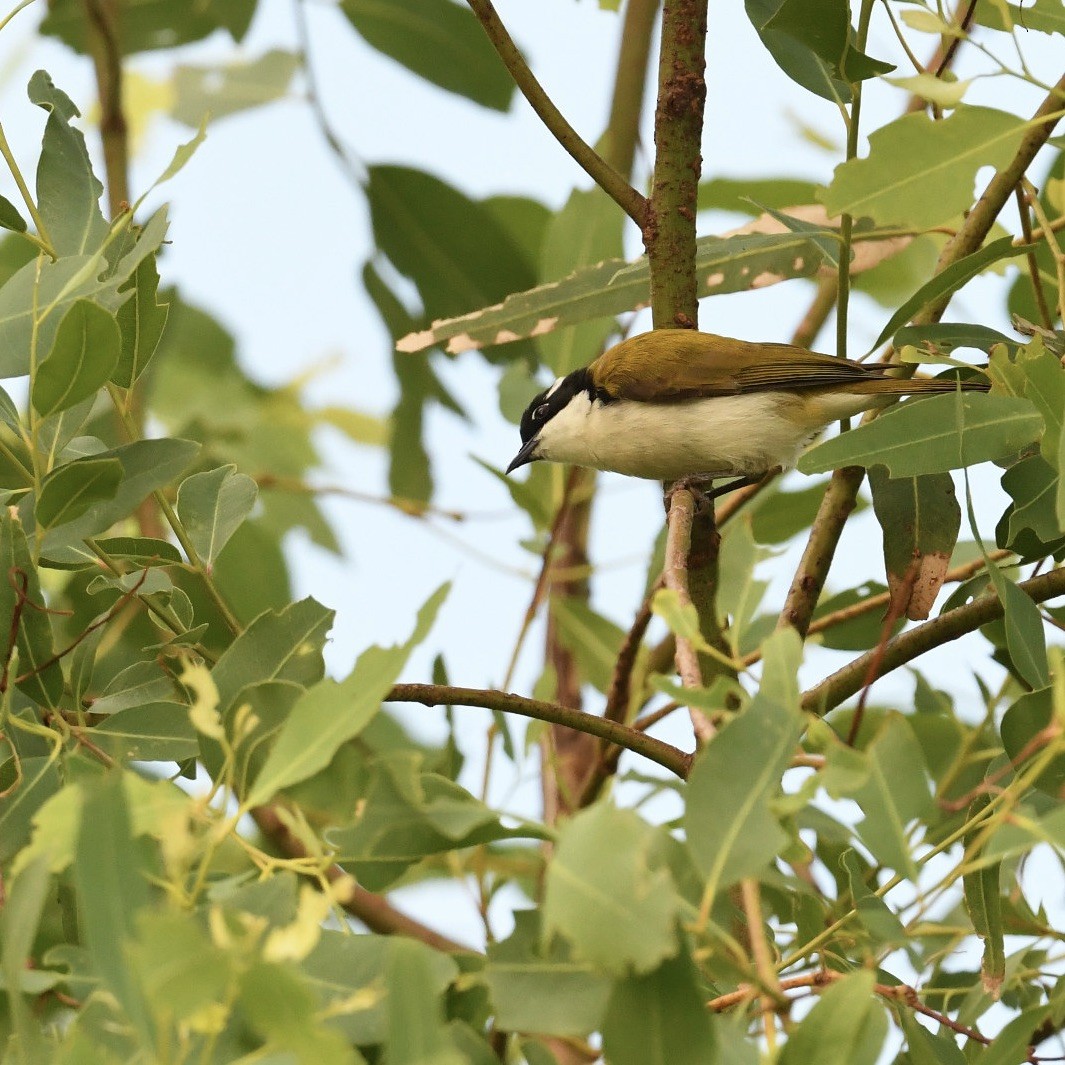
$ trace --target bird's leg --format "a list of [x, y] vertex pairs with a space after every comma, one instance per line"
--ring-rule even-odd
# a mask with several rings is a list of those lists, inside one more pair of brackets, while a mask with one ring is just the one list
[[738, 478], [721, 485], [713, 489], [707, 495], [708, 500], [718, 499], [721, 496], [743, 488], [758, 484], [767, 476], [764, 473]]
[[692, 476], [665, 483], [663, 487], [663, 502], [666, 513], [669, 513], [672, 498], [675, 493], [681, 490], [687, 490], [694, 496], [696, 511], [702, 511], [709, 505], [716, 494], [712, 490], [713, 476]]

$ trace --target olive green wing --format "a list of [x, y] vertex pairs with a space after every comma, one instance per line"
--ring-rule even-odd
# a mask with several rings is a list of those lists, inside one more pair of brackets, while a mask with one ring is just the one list
[[796, 391], [878, 380], [884, 376], [880, 370], [786, 344], [756, 343], [690, 330], [662, 329], [635, 336], [613, 347], [591, 365], [595, 383], [616, 397], [645, 401], [669, 402], [763, 391]]

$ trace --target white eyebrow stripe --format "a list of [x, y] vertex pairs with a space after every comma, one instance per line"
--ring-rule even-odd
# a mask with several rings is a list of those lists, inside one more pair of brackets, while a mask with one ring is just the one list
[[550, 398], [558, 389], [565, 379], [562, 377], [558, 377], [545, 393], [545, 399]]

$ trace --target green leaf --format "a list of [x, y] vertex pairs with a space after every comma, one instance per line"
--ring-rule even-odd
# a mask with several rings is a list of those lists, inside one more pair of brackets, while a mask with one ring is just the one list
[[177, 489], [177, 512], [201, 560], [210, 567], [232, 535], [252, 510], [259, 492], [253, 478], [237, 472], [235, 465], [227, 465], [207, 472], [195, 474], [185, 479]]
[[986, 107], [967, 106], [936, 122], [923, 112], [907, 114], [871, 133], [867, 158], [849, 160], [836, 168], [834, 177], [821, 199], [831, 216], [847, 213], [857, 218], [867, 217], [883, 225], [904, 225], [922, 230], [949, 222], [971, 205], [976, 172], [983, 166], [1001, 168], [1012, 158], [1028, 125], [1016, 115]]
[[898, 713], [890, 713], [884, 719], [880, 727], [865, 749], [869, 771], [868, 781], [851, 794], [866, 816], [858, 827], [859, 837], [880, 862], [901, 873], [914, 878], [918, 873], [911, 852], [908, 829], [911, 822], [930, 816], [934, 809], [924, 757], [919, 743], [907, 719]]
[[[386, 1039], [388, 990], [385, 982], [394, 945], [402, 941], [397, 938], [379, 935], [349, 935], [332, 929], [324, 929], [318, 944], [301, 966], [311, 988], [319, 994], [320, 1008], [331, 1012], [331, 1024], [339, 1027], [351, 1043], [361, 1045], [381, 1043]], [[407, 946], [421, 952], [427, 967], [431, 996], [441, 996], [458, 974], [458, 968], [452, 958], [413, 940], [404, 940]]]
[[171, 114], [174, 119], [194, 128], [228, 115], [267, 104], [284, 96], [287, 92], [293, 76], [300, 65], [300, 58], [293, 53], [272, 48], [257, 59], [239, 61], [217, 66], [178, 65], [173, 74], [174, 99]]
[[1060, 478], [1055, 468], [1039, 454], [1032, 454], [1011, 466], [1002, 474], [1001, 485], [1013, 501], [1004, 514], [1004, 535], [1000, 534], [1001, 546], [1022, 545], [1021, 536], [1028, 530], [1043, 544], [1050, 545], [1061, 539], [1062, 525], [1057, 518], [1056, 499]]
[[[563, 208], [553, 216], [547, 228], [540, 266], [540, 280], [546, 282], [561, 280], [579, 269], [610, 259], [619, 259], [623, 256], [622, 236], [623, 212], [600, 188], [574, 190]], [[555, 330], [538, 339], [537, 343], [542, 359], [556, 376], [563, 376], [587, 363], [602, 351], [608, 337], [617, 327], [613, 316], [581, 322], [566, 330]]]
[[61, 256], [80, 255], [98, 248], [108, 230], [98, 203], [104, 187], [94, 175], [82, 132], [71, 125], [71, 119], [80, 114], [66, 95], [56, 88], [47, 72], [38, 69], [30, 79], [28, 90], [30, 101], [49, 112], [45, 128], [37, 171], [37, 207], [55, 249]]
[[[0, 583], [0, 631], [10, 635], [17, 619], [17, 639], [19, 688], [41, 705], [55, 708], [63, 692], [63, 675], [61, 666], [54, 658], [54, 644], [51, 622], [41, 590], [38, 575], [21, 522], [8, 508], [3, 508], [0, 518], [0, 571], [4, 576]], [[12, 651], [7, 644], [11, 636], [5, 636], [4, 660]]]
[[816, 182], [785, 178], [750, 178], [716, 178], [700, 183], [698, 191], [698, 207], [699, 211], [716, 209], [752, 215], [760, 215], [763, 206], [782, 210], [815, 202]]
[[174, 701], [164, 701], [139, 706], [112, 714], [93, 729], [93, 741], [117, 761], [181, 761], [196, 757], [198, 749], [197, 735], [189, 719], [187, 705]]
[[0, 227], [18, 233], [26, 232], [27, 224], [15, 206], [6, 197], [0, 196]]
[[854, 850], [850, 848], [843, 853], [841, 863], [848, 877], [850, 892], [860, 920], [879, 946], [884, 945], [902, 946], [907, 942], [907, 932], [898, 917], [879, 896], [872, 891], [865, 880], [861, 864]]
[[133, 966], [156, 1015], [171, 1017], [178, 1021], [195, 1020], [197, 1013], [202, 1015], [226, 1000], [234, 975], [234, 960], [230, 953], [212, 943], [195, 915], [177, 910], [158, 912], [148, 911], [140, 912], [136, 925], [136, 942], [130, 945]]
[[1011, 238], [1006, 237], [986, 245], [979, 250], [953, 263], [926, 282], [895, 311], [869, 350], [874, 350], [897, 331], [920, 311], [959, 289], [994, 263], [1019, 255], [1023, 250], [1015, 247]]
[[351, 674], [342, 682], [325, 679], [306, 691], [293, 708], [251, 790], [244, 800], [246, 806], [262, 805], [282, 789], [306, 779], [329, 764], [339, 747], [359, 733], [373, 716], [404, 667], [413, 649], [424, 640], [450, 587], [445, 584], [432, 595], [419, 612], [413, 633], [406, 643], [389, 648], [372, 647], [360, 655]]
[[[646, 256], [631, 262], [613, 259], [579, 269], [564, 279], [524, 291], [518, 286], [499, 297], [503, 302], [433, 323], [432, 328], [406, 335], [396, 344], [399, 352], [412, 353], [447, 341], [446, 350], [455, 353], [532, 336], [542, 336], [554, 329], [605, 316], [612, 316], [647, 306], [650, 298], [649, 269]], [[742, 234], [730, 237], [704, 236], [696, 241], [696, 265], [699, 296], [750, 290], [756, 283], [762, 286], [796, 277], [811, 277], [821, 266], [824, 256], [817, 242], [828, 230], [811, 235], [803, 233]]]
[[[1009, 708], [1002, 719], [1000, 729], [1004, 750], [1015, 766], [1019, 767], [1039, 751], [1030, 751], [1025, 761], [1020, 759], [1021, 754], [1040, 732], [1051, 724], [1053, 717], [1053, 696], [1051, 688], [1044, 688], [1021, 695]], [[1033, 783], [1034, 787], [1054, 797], [1060, 796], [1065, 785], [1065, 754], [1053, 759]]]
[[[999, 344], [1015, 349], [1019, 346], [1017, 341], [998, 331], [982, 325], [965, 323], [935, 323], [921, 326], [906, 326], [897, 330], [892, 339], [894, 346], [900, 350], [906, 346], [914, 346], [922, 350], [938, 354], [949, 355], [959, 349], [973, 349], [988, 353]], [[1003, 246], [1002, 242], [994, 243]]]
[[536, 279], [519, 246], [492, 210], [430, 174], [408, 168], [393, 166], [371, 166], [367, 191], [375, 241], [396, 268], [416, 282], [427, 315], [434, 317], [457, 314], [501, 300], [509, 293], [530, 288]]
[[444, 1011], [431, 965], [421, 945], [398, 937], [391, 945], [385, 979], [386, 990], [387, 1036], [384, 1046], [389, 1065], [467, 1065], [467, 1059], [452, 1047], [444, 1025]]
[[902, 594], [906, 602], [899, 604], [911, 620], [927, 618], [947, 571], [960, 529], [961, 513], [952, 478], [947, 472], [910, 478], [890, 478], [882, 466], [874, 466], [869, 472], [875, 514], [882, 530], [885, 565], [893, 602]]
[[7, 862], [20, 851], [31, 837], [31, 822], [40, 808], [59, 791], [61, 783], [54, 758], [36, 757], [23, 758], [21, 763], [22, 779], [18, 787], [8, 791], [0, 801], [0, 860]]
[[624, 634], [619, 627], [594, 611], [586, 601], [571, 596], [552, 598], [550, 605], [551, 614], [557, 626], [559, 639], [575, 656], [584, 680], [603, 692], [609, 688], [617, 657]]
[[[136, 441], [68, 464], [68, 467], [116, 459], [122, 465], [122, 478], [113, 498], [95, 504], [77, 518], [49, 531], [42, 544], [42, 553], [51, 558], [63, 558], [67, 545], [104, 530], [116, 522], [128, 516], [149, 493], [168, 484], [190, 465], [200, 448], [199, 444], [187, 440], [162, 438]], [[75, 561], [80, 561], [80, 555], [74, 554]]]
[[155, 254], [144, 259], [133, 274], [131, 285], [121, 291], [127, 296], [116, 316], [121, 335], [121, 351], [111, 379], [117, 384], [128, 389], [141, 376], [156, 350], [165, 327], [169, 311], [169, 304], [156, 301], [159, 279]]
[[32, 961], [31, 953], [40, 925], [51, 882], [49, 865], [46, 857], [40, 857], [23, 868], [8, 887], [3, 907], [0, 912], [0, 966], [10, 1017], [16, 1036], [7, 1046], [13, 1065], [29, 1065], [46, 1060], [47, 1050], [38, 1018], [33, 1015], [21, 992], [22, 980]]
[[707, 893], [715, 893], [747, 876], [757, 876], [788, 841], [770, 807], [779, 790], [781, 777], [790, 762], [803, 727], [802, 717], [794, 708], [761, 690], [751, 701], [749, 707], [729, 722], [696, 758], [688, 783], [688, 793], [684, 822], [689, 849], [707, 881]]
[[696, 969], [686, 952], [664, 962], [655, 970], [645, 975], [632, 975], [617, 981], [612, 991], [603, 1024], [603, 1043], [605, 1058], [613, 1065], [647, 1065], [652, 1062], [674, 1065], [718, 1065], [719, 1060], [709, 1013], [704, 1004], [704, 996]]
[[469, 9], [448, 0], [406, 0], [401, 5], [384, 0], [342, 0], [340, 7], [358, 33], [374, 47], [433, 84], [498, 111], [508, 111], [515, 86], [477, 19]]
[[895, 69], [892, 65], [875, 60], [855, 48], [853, 31], [850, 24], [850, 8], [846, 0], [783, 0], [772, 16], [762, 27], [763, 38], [766, 33], [780, 33], [792, 38], [825, 62], [835, 76], [846, 82], [854, 83]]
[[[237, 41], [245, 34], [255, 9], [255, 0], [215, 0], [209, 5], [175, 5], [172, 0], [139, 0], [123, 11], [122, 28], [119, 43], [123, 55], [157, 49], [168, 49], [207, 37], [221, 26]], [[82, 55], [90, 55], [89, 21], [79, 0], [53, 0], [41, 25], [41, 33], [59, 38]]]
[[1029, 1052], [1029, 1043], [1033, 1032], [1037, 1031], [1049, 1013], [1049, 1006], [1042, 1005], [1023, 1010], [1020, 1014], [1010, 1020], [994, 1038], [990, 1046], [986, 1048], [980, 1057], [980, 1065], [1009, 1065], [1027, 1060]]
[[132, 1025], [145, 1052], [150, 1054], [155, 1045], [153, 1025], [142, 987], [129, 963], [127, 948], [133, 938], [136, 918], [149, 902], [145, 867], [134, 839], [120, 773], [114, 773], [89, 791], [85, 802], [73, 869], [78, 898], [79, 930], [84, 944], [90, 952], [94, 969], [120, 1005], [125, 1016]]
[[44, 479], [35, 507], [35, 515], [39, 528], [46, 529], [75, 520], [96, 504], [114, 497], [122, 478], [123, 467], [116, 458], [80, 460], [60, 467]]
[[1015, 582], [1007, 578], [995, 567], [991, 567], [993, 580], [1003, 606], [1007, 649], [1014, 667], [1025, 682], [1035, 689], [1046, 687], [1050, 681], [1043, 621], [1038, 608], [1031, 598], [1021, 590]]
[[934, 1034], [920, 1024], [914, 1015], [907, 1010], [902, 1010], [899, 1015], [900, 1022], [906, 1037], [908, 1054], [912, 1065], [966, 1065], [966, 1058], [949, 1033]]
[[556, 932], [572, 944], [575, 956], [593, 963], [598, 969], [618, 974], [650, 972], [679, 951], [676, 927], [679, 903], [667, 869], [653, 868], [649, 861], [656, 830], [633, 813], [603, 803], [579, 813], [563, 826], [553, 861], [548, 865], [543, 910], [545, 944]]
[[867, 424], [818, 445], [799, 459], [798, 468], [804, 473], [818, 473], [848, 465], [884, 465], [893, 478], [939, 473], [985, 461], [1005, 461], [1034, 440], [1042, 430], [1042, 420], [1026, 399], [973, 392], [928, 396], [900, 405]]
[[34, 407], [44, 416], [69, 408], [95, 394], [107, 381], [114, 370], [121, 348], [119, 328], [113, 315], [93, 302], [79, 299], [66, 311], [59, 325], [52, 348], [33, 376], [31, 396]]
[[[964, 900], [975, 931], [984, 944], [981, 966], [981, 978], [984, 991], [995, 998], [999, 998], [1006, 973], [1006, 960], [1003, 934], [1003, 910], [1000, 886], [1001, 862], [974, 869], [970, 868], [963, 874]], [[973, 831], [966, 836], [966, 847], [971, 848], [978, 843], [979, 831]], [[980, 807], [988, 803], [985, 795], [970, 808], [969, 817], [973, 816]], [[977, 861], [982, 855], [983, 848], [977, 846], [971, 853]]]
[[816, 95], [841, 106], [850, 102], [852, 93], [849, 86], [845, 82], [834, 76], [830, 65], [812, 50], [791, 34], [772, 30], [767, 25], [781, 5], [780, 0], [745, 0], [746, 13], [765, 47], [779, 67], [792, 81]]
[[[321, 680], [324, 674], [323, 646], [336, 614], [310, 597], [282, 608], [261, 614], [227, 647], [211, 672], [219, 697], [218, 709], [225, 715], [242, 691], [251, 686], [274, 680], [288, 681], [309, 688]], [[201, 750], [209, 772], [217, 772], [223, 764], [223, 755], [218, 743], [201, 735]]]
[[610, 991], [610, 983], [592, 964], [575, 958], [571, 947], [558, 936], [545, 945], [539, 926], [540, 910], [519, 910], [514, 913], [515, 927], [509, 939], [488, 946], [484, 979], [488, 987], [498, 1026], [505, 1030], [529, 1031], [558, 1036], [582, 1036], [599, 1029]]
[[504, 839], [523, 837], [543, 838], [548, 835], [543, 829], [526, 823], [514, 828], [504, 828], [495, 812], [445, 776], [421, 770], [422, 754], [401, 750], [378, 756], [369, 766], [369, 780], [363, 785], [363, 796], [352, 826], [328, 831], [327, 838], [335, 851], [335, 859], [369, 889], [379, 891], [387, 888], [425, 857]]
[[876, 1000], [874, 992], [875, 977], [872, 971], [859, 971], [831, 985], [820, 997], [811, 1011], [792, 1032], [779, 1058], [779, 1065], [872, 1065], [879, 1059], [887, 1031], [887, 1024], [883, 1009]]

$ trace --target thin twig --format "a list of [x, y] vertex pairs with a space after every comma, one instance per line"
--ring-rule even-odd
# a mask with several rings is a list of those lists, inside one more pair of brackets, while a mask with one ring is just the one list
[[524, 697], [511, 693], [488, 689], [475, 689], [444, 685], [418, 684], [402, 684], [393, 686], [385, 701], [422, 704], [426, 706], [457, 705], [490, 709], [565, 726], [588, 735], [598, 737], [643, 756], [669, 770], [682, 779], [686, 779], [691, 764], [691, 756], [678, 748], [622, 724], [554, 703]]
[[622, 209], [641, 229], [646, 219], [647, 199], [635, 190], [618, 170], [606, 162], [571, 126], [538, 82], [489, 0], [468, 0], [469, 6], [480, 21], [490, 40], [519, 89], [543, 123], [558, 142], [585, 171]]

